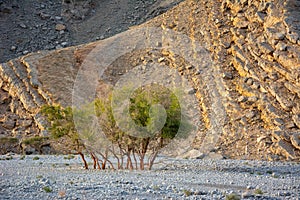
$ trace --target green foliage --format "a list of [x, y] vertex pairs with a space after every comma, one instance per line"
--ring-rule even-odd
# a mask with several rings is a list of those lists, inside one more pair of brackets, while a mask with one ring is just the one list
[[71, 154], [67, 156], [64, 156], [64, 159], [70, 160], [75, 158], [75, 156]]
[[41, 175], [36, 176], [37, 179], [42, 179], [44, 177]]
[[50, 131], [52, 139], [58, 139], [64, 137], [65, 137], [69, 138], [72, 144], [76, 150], [80, 147], [84, 146], [83, 145], [80, 141], [78, 133], [76, 130], [75, 125], [73, 119], [73, 111], [71, 107], [68, 107], [64, 108], [58, 105], [44, 105], [41, 109], [41, 111], [40, 111], [43, 115], [47, 117], [47, 121], [49, 122], [50, 126], [48, 129]]
[[94, 101], [94, 103], [96, 115], [98, 117], [98, 121], [106, 138], [108, 138], [111, 142], [116, 143], [121, 142], [122, 139], [124, 135], [124, 132], [118, 127], [114, 118], [112, 109], [111, 104], [111, 100], [112, 98], [110, 94], [107, 98], [99, 98]]
[[13, 137], [1, 137], [0, 140], [0, 144], [10, 143], [11, 144], [18, 143], [18, 139]]
[[46, 186], [44, 186], [43, 189], [46, 193], [48, 193], [52, 192], [52, 189], [50, 187]]
[[60, 138], [64, 136], [69, 136], [76, 137], [76, 133], [75, 128], [73, 121], [73, 112], [71, 107], [63, 108], [62, 107], [58, 105], [54, 106], [44, 105], [41, 109], [41, 113], [46, 116], [48, 121], [50, 125], [49, 131], [51, 132], [51, 136], [56, 139]]
[[186, 196], [191, 196], [193, 194], [192, 191], [185, 189], [184, 188], [183, 192], [185, 195]]
[[[106, 151], [112, 152], [114, 156], [123, 155], [129, 156], [137, 154], [137, 156], [140, 160], [140, 168], [143, 169], [145, 155], [149, 153], [149, 167], [150, 169], [159, 150], [169, 143], [178, 133], [183, 126], [186, 132], [191, 127], [188, 121], [182, 113], [180, 103], [176, 95], [168, 89], [158, 84], [152, 84], [132, 91], [129, 87], [116, 92], [113, 100], [111, 90], [92, 102], [75, 109], [71, 109], [70, 107], [64, 108], [60, 106], [51, 106], [47, 105], [42, 107], [41, 112], [47, 119], [50, 125], [49, 130], [53, 138], [69, 137], [78, 146], [84, 146], [82, 140], [87, 147], [99, 148], [97, 151], [103, 150], [103, 145], [106, 148], [114, 148]], [[125, 95], [130, 94], [128, 109], [122, 110], [124, 108], [119, 109], [122, 113], [127, 111], [125, 119], [119, 119], [116, 123], [114, 110], [118, 104], [126, 101]], [[90, 122], [95, 122], [97, 116], [97, 123], [101, 126], [101, 131], [92, 126]], [[120, 124], [124, 124], [128, 127], [130, 131], [124, 130], [120, 128]], [[118, 150], [118, 154], [114, 154], [116, 147]], [[80, 139], [77, 131], [80, 130]], [[73, 117], [76, 123], [76, 128], [73, 119]], [[146, 135], [136, 135], [141, 133]], [[130, 117], [130, 123], [127, 122]]]
[[31, 159], [35, 160], [39, 160], [39, 158], [40, 157], [36, 156]]
[[[130, 99], [130, 105], [129, 110], [131, 117], [136, 124], [142, 127], [147, 127], [150, 133], [155, 131], [158, 125], [162, 127], [159, 133], [161, 138], [167, 139], [171, 139], [175, 137], [178, 131], [179, 127], [181, 123], [181, 110], [179, 102], [176, 96], [171, 91], [166, 88], [156, 84], [154, 84], [149, 86], [143, 87], [136, 90]], [[166, 122], [161, 126], [155, 122]], [[166, 116], [161, 115], [165, 111]], [[153, 107], [156, 105], [161, 105], [159, 106]]]
[[226, 195], [225, 199], [228, 200], [240, 200], [241, 199], [240, 195], [238, 195], [234, 193], [231, 194], [227, 195]]
[[154, 185], [153, 187], [152, 185], [152, 189], [157, 191], [161, 189], [160, 188], [158, 185]]
[[254, 194], [261, 195], [263, 194], [263, 191], [260, 189], [256, 189], [254, 192]]
[[42, 142], [50, 138], [46, 137], [35, 136], [35, 137], [28, 138], [22, 141], [24, 142], [21, 143], [28, 145], [40, 144]]

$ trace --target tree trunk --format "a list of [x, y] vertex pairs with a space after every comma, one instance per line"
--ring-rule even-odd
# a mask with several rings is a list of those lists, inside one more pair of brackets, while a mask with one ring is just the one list
[[92, 152], [90, 153], [94, 163], [93, 167], [94, 165], [94, 169], [96, 169], [98, 166], [98, 169], [101, 169], [99, 162], [99, 160], [97, 156]]
[[82, 152], [78, 152], [78, 153], [81, 157], [82, 160], [84, 164], [84, 168], [87, 169], [88, 169], [88, 165], [86, 161], [83, 153]]
[[151, 170], [155, 160], [158, 154], [158, 152], [157, 150], [149, 160], [149, 168], [147, 169]]
[[145, 166], [144, 168], [144, 160], [146, 153], [148, 149], [149, 141], [150, 143], [150, 138], [144, 138], [141, 144], [140, 160], [140, 170], [144, 170]]
[[133, 166], [131, 158], [131, 154], [129, 151], [127, 154], [127, 169], [133, 170]]
[[143, 154], [141, 154], [140, 159], [140, 170], [144, 170], [144, 159], [145, 155]]
[[135, 169], [137, 170], [138, 169], [138, 165], [135, 153], [134, 149], [133, 152], [133, 156], [135, 164]]
[[115, 152], [114, 148], [111, 150], [110, 151], [117, 160], [118, 168], [119, 169], [121, 169], [120, 160], [120, 159]]
[[92, 152], [90, 154], [93, 160], [93, 168], [96, 169], [97, 165], [97, 161], [95, 157]]

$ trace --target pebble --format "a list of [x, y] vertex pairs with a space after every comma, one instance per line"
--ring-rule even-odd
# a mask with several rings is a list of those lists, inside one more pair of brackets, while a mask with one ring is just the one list
[[253, 194], [247, 191], [242, 194], [242, 198], [250, 198], [254, 196]]
[[19, 24], [20, 27], [26, 29], [28, 27], [23, 23]]
[[61, 49], [64, 48], [60, 45], [57, 45], [55, 48], [55, 49], [59, 50], [57, 49]]
[[10, 50], [13, 51], [14, 51], [18, 48], [15, 46], [11, 46]]
[[280, 50], [281, 51], [285, 51], [287, 49], [287, 45], [285, 43], [281, 42], [280, 42], [276, 45], [276, 49]]
[[66, 26], [63, 24], [56, 24], [55, 28], [57, 31], [61, 31], [66, 29]]
[[25, 55], [29, 53], [29, 52], [30, 51], [26, 50], [22, 52], [24, 56]]
[[226, 80], [232, 80], [233, 78], [233, 77], [232, 73], [228, 72], [226, 72], [222, 74], [223, 78]]
[[40, 12], [40, 15], [41, 19], [45, 20], [46, 19], [50, 19], [51, 15], [47, 14], [42, 12], [41, 14]]
[[61, 46], [65, 47], [69, 44], [67, 42], [63, 42], [62, 41]]
[[55, 16], [55, 19], [58, 20], [62, 20], [62, 17], [58, 16]]
[[287, 34], [286, 36], [289, 41], [295, 44], [297, 44], [297, 42], [299, 38], [298, 34], [296, 33], [290, 33], [292, 34]]
[[158, 59], [159, 64], [160, 63], [164, 61], [165, 59], [166, 58], [162, 57]]
[[248, 99], [248, 98], [244, 96], [241, 96], [236, 100], [241, 103], [247, 101]]
[[196, 93], [196, 89], [192, 88], [188, 89], [186, 92], [189, 94], [195, 94]]

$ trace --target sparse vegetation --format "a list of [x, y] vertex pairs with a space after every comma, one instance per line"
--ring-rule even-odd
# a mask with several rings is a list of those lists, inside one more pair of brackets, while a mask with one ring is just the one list
[[87, 168], [88, 170], [88, 165], [82, 152], [85, 148], [80, 139], [75, 127], [75, 125], [73, 121], [73, 111], [71, 107], [63, 108], [58, 105], [51, 106], [47, 105], [44, 105], [41, 109], [41, 113], [45, 116], [46, 116], [48, 121], [50, 125], [49, 130], [53, 139], [58, 139], [63, 137], [67, 139], [70, 143], [71, 147], [69, 147], [74, 149], [81, 157], [83, 161], [86, 170]]
[[7, 157], [0, 158], [0, 160], [12, 160], [14, 158], [11, 156], [5, 156]]
[[[41, 111], [47, 118], [50, 124], [50, 131], [53, 138], [67, 137], [72, 141], [74, 149], [82, 156], [86, 170], [89, 164], [85, 161], [82, 151], [87, 149], [83, 140], [93, 147], [93, 151], [89, 150], [91, 156], [94, 162], [94, 168], [105, 169], [107, 164], [113, 169], [151, 169], [155, 159], [160, 149], [167, 145], [178, 133], [179, 127], [186, 132], [192, 129], [181, 112], [181, 108], [177, 96], [167, 89], [159, 85], [154, 84], [150, 86], [145, 87], [135, 90], [130, 98], [129, 113], [131, 119], [134, 123], [127, 123], [126, 119], [117, 123], [113, 114], [113, 106], [121, 102], [118, 101], [124, 101], [123, 90], [117, 93], [119, 96], [112, 98], [111, 92], [99, 99], [95, 99], [91, 104], [88, 104], [80, 109], [63, 108], [60, 106], [44, 106]], [[102, 137], [99, 136], [99, 132], [95, 132], [92, 127], [87, 127], [87, 122], [91, 120], [91, 112], [95, 112], [103, 133]], [[80, 138], [72, 118], [75, 117], [78, 122], [77, 126], [81, 127], [84, 132]], [[109, 156], [116, 158], [118, 163], [116, 167], [109, 159]], [[127, 124], [128, 132], [124, 131], [118, 126], [121, 124]], [[161, 105], [157, 107], [152, 105]], [[95, 148], [96, 146], [100, 149]]]
[[274, 173], [270, 170], [266, 171], [267, 174], [271, 174]]
[[44, 189], [43, 190], [47, 193], [53, 192], [52, 191], [52, 189], [50, 187], [46, 186], [42, 188]]
[[28, 138], [23, 140], [22, 143], [28, 145], [40, 144], [44, 141], [50, 138], [46, 137], [35, 136], [35, 137]]
[[9, 144], [18, 143], [18, 139], [13, 137], [1, 137], [0, 140], [0, 144], [11, 143]]
[[240, 195], [233, 193], [226, 195], [225, 199], [228, 200], [240, 200], [241, 199]]
[[194, 193], [192, 191], [185, 189], [184, 188], [183, 192], [185, 196], [190, 196]]
[[263, 193], [264, 192], [260, 189], [255, 189], [254, 194], [258, 195], [262, 195]]
[[23, 151], [23, 153], [25, 153], [23, 147], [28, 145], [34, 148], [40, 153], [42, 153], [42, 150], [41, 150], [43, 146], [44, 145], [48, 142], [49, 138], [49, 137], [34, 136], [34, 137], [27, 138], [22, 140], [20, 146]]
[[157, 185], [155, 185], [151, 187], [153, 188], [151, 189], [156, 190], [160, 190], [160, 187]]
[[35, 160], [37, 160], [41, 159], [37, 156], [36, 156], [31, 159]]
[[70, 154], [68, 156], [64, 156], [64, 159], [70, 160], [75, 158], [75, 156]]
[[36, 176], [37, 179], [40, 179], [44, 177], [41, 175]]

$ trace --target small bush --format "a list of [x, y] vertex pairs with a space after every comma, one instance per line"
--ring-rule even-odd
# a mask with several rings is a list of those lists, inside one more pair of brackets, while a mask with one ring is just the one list
[[254, 192], [254, 194], [261, 195], [263, 194], [263, 191], [260, 189], [256, 189]]
[[186, 196], [191, 196], [192, 194], [193, 193], [189, 190], [184, 189], [183, 192], [185, 195]]
[[75, 158], [75, 156], [70, 154], [71, 155], [65, 156], [64, 155], [64, 159], [70, 160]]
[[44, 177], [41, 175], [36, 176], [37, 179], [40, 179]]
[[227, 195], [225, 199], [228, 200], [239, 200], [242, 198], [240, 196], [234, 193]]
[[42, 188], [44, 189], [43, 190], [47, 193], [53, 192], [52, 191], [52, 189], [50, 187], [46, 186]]
[[154, 190], [160, 190], [160, 187], [157, 185], [155, 185], [151, 188]]
[[0, 143], [3, 144], [8, 143], [13, 144], [14, 143], [18, 143], [18, 139], [13, 137], [1, 137], [0, 139]]
[[33, 157], [33, 160], [39, 160], [39, 158], [40, 157], [37, 156]]
[[45, 140], [49, 139], [48, 137], [44, 137], [37, 136], [29, 138], [28, 138], [22, 141], [24, 142], [21, 142], [27, 145], [38, 144], [44, 141]]

